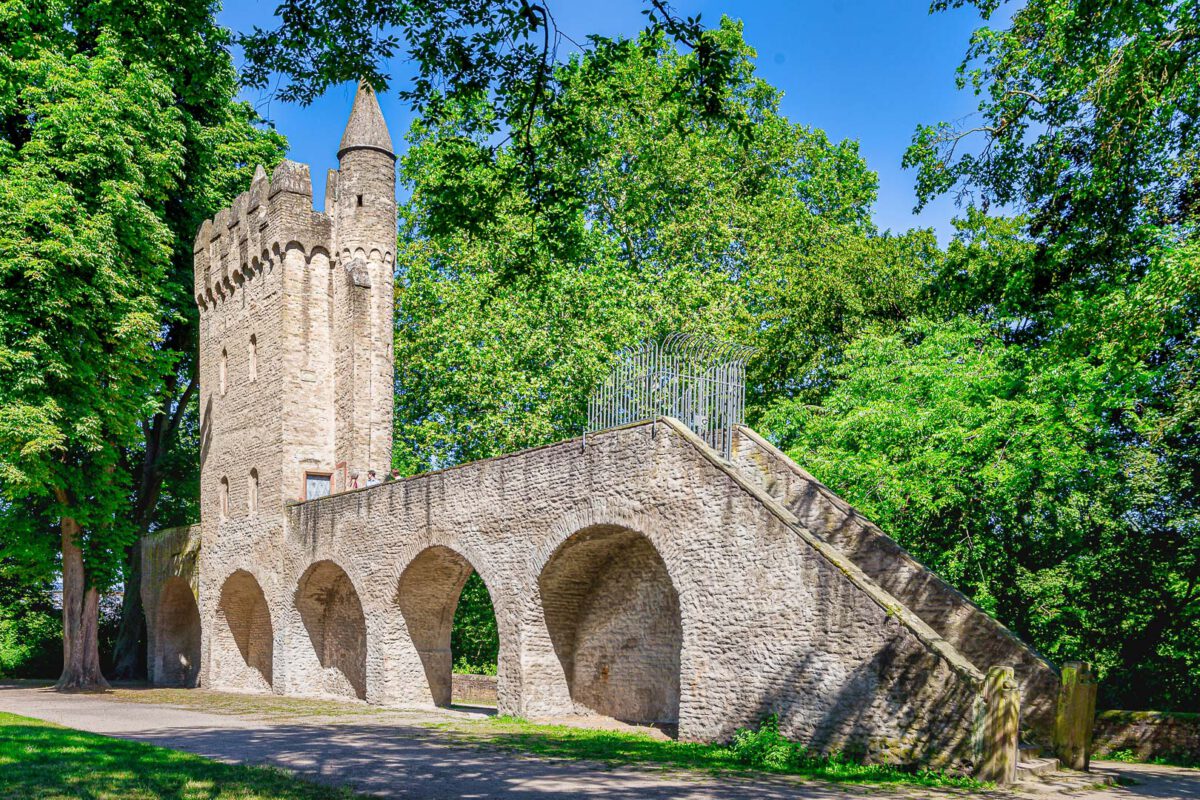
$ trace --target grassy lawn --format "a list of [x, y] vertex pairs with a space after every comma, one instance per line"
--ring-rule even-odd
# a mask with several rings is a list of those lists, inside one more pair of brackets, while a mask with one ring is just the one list
[[490, 746], [514, 752], [561, 758], [584, 759], [616, 764], [658, 765], [720, 773], [729, 771], [786, 774], [839, 783], [899, 784], [976, 789], [986, 787], [976, 780], [930, 771], [908, 771], [885, 765], [863, 765], [841, 756], [821, 757], [808, 754], [802, 748], [765, 728], [742, 736], [729, 745], [684, 743], [646, 733], [597, 730], [570, 726], [540, 724], [513, 717], [494, 717], [481, 720], [440, 723], [431, 726], [448, 733], [457, 743]]
[[0, 800], [154, 800], [161, 797], [185, 800], [347, 800], [361, 796], [350, 791], [319, 786], [275, 769], [224, 764], [201, 757], [136, 742], [126, 741], [69, 729], [32, 719], [0, 712]]

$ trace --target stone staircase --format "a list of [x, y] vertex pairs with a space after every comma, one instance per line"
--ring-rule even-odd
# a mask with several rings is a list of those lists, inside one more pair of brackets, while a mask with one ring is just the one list
[[800, 520], [801, 524], [842, 553], [876, 583], [924, 621], [981, 672], [998, 665], [1013, 666], [1020, 687], [1023, 734], [1042, 745], [1050, 744], [1060, 683], [1058, 671], [1027, 644], [909, 554], [902, 547], [783, 453], [748, 427], [738, 426], [734, 432], [731, 462]]
[[1105, 786], [1112, 786], [1114, 782], [1111, 775], [1089, 772], [1081, 772], [1064, 768], [1058, 758], [1047, 755], [1037, 746], [1023, 744], [1020, 748], [1016, 773], [1016, 781], [1010, 788], [1021, 794], [1042, 795], [1052, 795], [1080, 791]]

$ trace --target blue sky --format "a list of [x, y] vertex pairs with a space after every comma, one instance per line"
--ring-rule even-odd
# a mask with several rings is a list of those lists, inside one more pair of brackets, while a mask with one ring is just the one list
[[[955, 73], [972, 31], [983, 23], [970, 8], [929, 15], [926, 0], [805, 0], [676, 0], [674, 7], [685, 14], [701, 13], [707, 24], [715, 24], [723, 13], [744, 21], [746, 41], [758, 51], [758, 74], [783, 91], [782, 112], [792, 121], [823, 129], [833, 139], [857, 139], [869, 167], [880, 175], [876, 219], [881, 229], [903, 230], [913, 227], [933, 227], [944, 244], [952, 231], [950, 220], [957, 213], [951, 200], [943, 197], [914, 216], [914, 174], [900, 168], [901, 157], [917, 124], [960, 119], [975, 111], [976, 98], [954, 86]], [[333, 88], [308, 108], [281, 102], [257, 91], [244, 94], [291, 142], [290, 158], [312, 166], [315, 198], [323, 197], [325, 170], [336, 166], [335, 152], [353, 97], [352, 84]], [[588, 34], [633, 36], [643, 27], [642, 0], [554, 0], [552, 8], [561, 30], [580, 42]], [[236, 30], [272, 26], [276, 0], [235, 0], [219, 15], [220, 22]], [[413, 115], [392, 93], [379, 98], [398, 148]], [[395, 85], [411, 73], [411, 65], [399, 60], [389, 65]]]

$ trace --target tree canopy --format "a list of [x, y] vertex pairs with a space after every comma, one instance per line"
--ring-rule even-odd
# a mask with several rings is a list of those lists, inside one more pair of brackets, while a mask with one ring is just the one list
[[636, 41], [596, 41], [594, 52], [561, 66], [556, 77], [563, 92], [552, 112], [539, 115], [529, 135], [553, 191], [531, 198], [511, 175], [523, 169], [521, 145], [503, 146], [494, 160], [483, 157], [490, 143], [455, 122], [487, 108], [464, 106], [447, 122], [414, 126], [400, 172], [413, 194], [403, 208], [397, 308], [397, 460], [410, 470], [469, 459], [578, 434], [583, 426], [587, 395], [616, 352], [646, 337], [683, 329], [743, 338], [762, 347], [755, 368], [758, 394], [803, 392], [864, 319], [891, 319], [914, 293], [935, 245], [930, 235], [880, 236], [868, 220], [876, 183], [853, 142], [831, 143], [822, 132], [791, 123], [778, 114], [778, 93], [756, 76], [738, 24], [727, 21], [714, 33], [738, 56], [726, 92], [730, 121], [713, 120], [670, 90], [696, 55], [682, 53], [661, 35], [648, 33]]

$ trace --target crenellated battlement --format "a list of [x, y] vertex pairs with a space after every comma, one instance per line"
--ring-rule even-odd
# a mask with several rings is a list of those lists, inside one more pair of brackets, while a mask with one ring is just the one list
[[392, 344], [394, 307], [393, 268], [396, 239], [395, 162], [382, 113], [370, 87], [361, 83], [339, 151], [339, 169], [331, 171], [321, 211], [315, 210], [310, 168], [304, 164], [283, 160], [270, 174], [259, 165], [246, 190], [201, 225], [194, 243], [194, 297], [199, 309], [199, 360], [202, 443], [201, 496], [203, 524], [241, 540], [255, 535], [237, 527], [281, 513], [284, 503], [367, 480], [369, 469], [380, 475], [390, 468], [394, 368]]
[[330, 251], [331, 224], [328, 214], [314, 209], [312, 184], [308, 165], [285, 160], [279, 164], [269, 179], [261, 164], [256, 170], [249, 189], [236, 197], [230, 205], [202, 224], [194, 242], [194, 286], [195, 300], [202, 311], [214, 309], [233, 296], [242, 284], [267, 269], [290, 247], [300, 247], [307, 255], [319, 250]]

